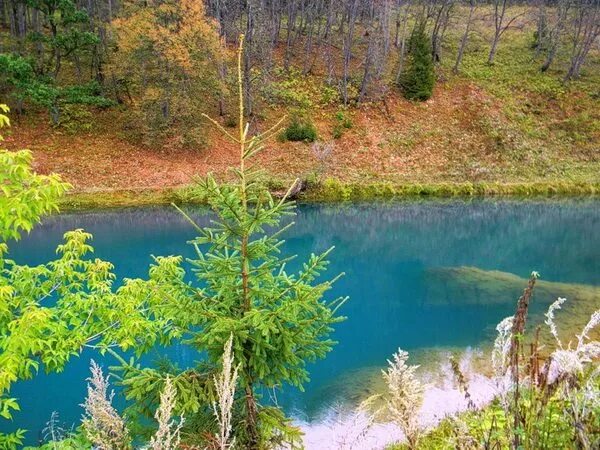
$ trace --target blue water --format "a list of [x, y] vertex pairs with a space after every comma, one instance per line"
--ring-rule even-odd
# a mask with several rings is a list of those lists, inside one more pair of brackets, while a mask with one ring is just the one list
[[[301, 261], [312, 252], [320, 252], [335, 244], [329, 274], [346, 273], [330, 295], [350, 295], [350, 300], [341, 311], [349, 319], [338, 326], [334, 337], [340, 342], [326, 359], [310, 367], [312, 379], [303, 393], [291, 388], [277, 393], [277, 400], [288, 412], [309, 419], [334, 399], [324, 393], [343, 385], [343, 374], [356, 369], [384, 365], [387, 357], [400, 346], [409, 351], [445, 347], [467, 347], [489, 339], [493, 325], [512, 312], [515, 293], [497, 294], [511, 297], [502, 303], [484, 297], [475, 302], [454, 301], [467, 294], [455, 290], [444, 292], [444, 283], [433, 292], [431, 269], [465, 266], [509, 272], [526, 278], [532, 270], [540, 271], [544, 280], [600, 285], [600, 202], [591, 200], [539, 201], [457, 201], [453, 200], [341, 206], [300, 205], [295, 226], [287, 232], [284, 253], [299, 255]], [[192, 227], [173, 209], [159, 207], [67, 214], [49, 218], [19, 243], [11, 245], [10, 257], [21, 263], [36, 264], [52, 259], [65, 231], [81, 227], [92, 233], [96, 256], [114, 262], [118, 277], [144, 277], [152, 255], [182, 254], [192, 256], [191, 248], [185, 242], [195, 236]], [[53, 410], [58, 411], [62, 422], [68, 426], [80, 419], [90, 358], [98, 355], [85, 353], [68, 365], [64, 373], [46, 375], [42, 373], [33, 380], [17, 384], [10, 395], [19, 398], [23, 411], [15, 414], [14, 423], [0, 422], [0, 430], [22, 427], [29, 430], [28, 443], [36, 443]], [[182, 366], [192, 365], [197, 356], [193, 350], [180, 346], [166, 352]], [[205, 211], [188, 208], [201, 224], [209, 221]], [[432, 298], [432, 292], [437, 296], [442, 292], [447, 301]], [[157, 350], [148, 361], [165, 351]], [[101, 364], [108, 366], [112, 361], [104, 359]]]

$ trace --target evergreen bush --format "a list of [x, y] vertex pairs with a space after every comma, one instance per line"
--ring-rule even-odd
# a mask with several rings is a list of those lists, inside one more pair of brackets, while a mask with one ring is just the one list
[[351, 129], [353, 125], [350, 117], [343, 111], [338, 111], [335, 116], [335, 122], [332, 133], [335, 140], [341, 138], [345, 130]]
[[284, 141], [293, 141], [314, 142], [317, 138], [317, 131], [314, 125], [310, 121], [306, 120], [302, 120], [295, 116], [284, 130], [281, 137], [282, 137]]
[[434, 65], [431, 50], [431, 42], [425, 31], [425, 24], [424, 22], [417, 25], [413, 31], [409, 41], [409, 53], [406, 66], [400, 78], [399, 84], [406, 98], [410, 100], [424, 101], [430, 98], [435, 84], [435, 78]]
[[[192, 242], [197, 256], [188, 260], [195, 275], [195, 281], [187, 280], [183, 257], [167, 257], [173, 263], [170, 274], [165, 275], [156, 286], [161, 293], [178, 304], [164, 310], [172, 320], [173, 329], [183, 341], [191, 344], [206, 357], [200, 367], [180, 372], [173, 370], [178, 396], [177, 409], [188, 417], [195, 445], [208, 428], [204, 425], [193, 428], [194, 423], [206, 424], [206, 413], [214, 414], [210, 406], [215, 400], [211, 384], [215, 367], [220, 366], [225, 343], [230, 339], [239, 376], [238, 381], [240, 395], [235, 400], [232, 433], [238, 449], [257, 450], [300, 442], [300, 432], [277, 406], [261, 405], [261, 393], [287, 385], [300, 388], [309, 381], [308, 364], [325, 357], [335, 343], [331, 338], [334, 325], [344, 319], [336, 313], [346, 298], [324, 299], [338, 277], [328, 280], [323, 277], [330, 249], [320, 254], [311, 254], [297, 273], [288, 272], [287, 264], [294, 256], [281, 254], [282, 236], [293, 224], [288, 218], [294, 214], [294, 203], [288, 200], [295, 183], [281, 199], [275, 199], [265, 186], [260, 172], [250, 167], [254, 156], [262, 149], [265, 141], [276, 134], [282, 121], [260, 135], [251, 136], [246, 122], [243, 97], [242, 34], [238, 55], [239, 124], [235, 136], [213, 119], [205, 117], [239, 146], [239, 168], [233, 169], [234, 181], [228, 184], [220, 184], [211, 174], [199, 181], [198, 188], [215, 215], [210, 227], [204, 228], [196, 224], [192, 218], [181, 211], [199, 234]], [[142, 407], [149, 397], [156, 398], [156, 388], [164, 384], [164, 370], [142, 369], [121, 359], [126, 396]], [[156, 258], [160, 263], [166, 258]]]

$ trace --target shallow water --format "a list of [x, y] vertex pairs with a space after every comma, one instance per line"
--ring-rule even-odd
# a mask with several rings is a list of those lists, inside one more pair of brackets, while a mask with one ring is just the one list
[[[301, 262], [312, 252], [320, 252], [335, 244], [329, 274], [347, 273], [337, 284], [331, 295], [349, 295], [350, 299], [341, 312], [349, 319], [339, 325], [334, 336], [339, 343], [327, 359], [310, 366], [311, 379], [304, 394], [290, 388], [277, 393], [277, 400], [289, 413], [306, 420], [316, 418], [329, 405], [336, 401], [358, 397], [369, 387], [373, 367], [380, 367], [399, 346], [408, 351], [423, 354], [424, 350], [481, 345], [491, 338], [494, 325], [512, 312], [518, 293], [524, 286], [509, 280], [511, 289], [491, 289], [490, 280], [472, 275], [470, 269], [453, 270], [464, 266], [511, 273], [525, 279], [533, 269], [541, 273], [542, 280], [600, 286], [600, 200], [539, 201], [461, 201], [453, 200], [341, 206], [301, 205], [295, 218], [296, 226], [287, 232], [284, 253], [298, 254]], [[21, 263], [36, 264], [51, 259], [63, 233], [73, 228], [83, 228], [92, 233], [96, 256], [114, 262], [118, 277], [144, 277], [152, 255], [193, 254], [186, 241], [195, 236], [191, 227], [172, 208], [141, 208], [115, 211], [67, 214], [50, 218], [19, 243], [11, 245], [10, 257]], [[38, 376], [33, 380], [16, 385], [10, 395], [19, 398], [23, 412], [16, 414], [13, 424], [0, 423], [2, 431], [19, 427], [28, 429], [28, 443], [36, 443], [53, 410], [59, 412], [61, 420], [67, 427], [80, 419], [90, 358], [97, 355], [85, 353], [68, 365], [64, 373]], [[183, 367], [193, 364], [197, 356], [190, 348], [176, 347], [146, 356], [148, 362], [165, 351]], [[550, 299], [551, 291], [533, 307], [540, 312]], [[199, 223], [207, 223], [208, 218], [203, 210], [195, 210]], [[597, 288], [592, 288], [591, 302], [600, 307]], [[101, 362], [106, 366], [114, 362], [107, 359]]]

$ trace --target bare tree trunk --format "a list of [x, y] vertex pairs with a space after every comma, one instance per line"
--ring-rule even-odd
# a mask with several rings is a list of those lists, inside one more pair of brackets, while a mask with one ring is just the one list
[[245, 448], [249, 450], [260, 450], [260, 439], [258, 429], [258, 409], [255, 396], [251, 385], [245, 388], [246, 410], [246, 430], [248, 434], [248, 441], [246, 444]]
[[578, 10], [575, 19], [573, 42], [570, 65], [567, 73], [564, 78], [565, 82], [579, 77], [581, 68], [585, 61], [589, 52], [597, 38], [600, 36], [600, 5], [598, 0], [579, 0], [577, 6]]
[[443, 36], [448, 25], [450, 11], [453, 5], [453, 0], [444, 0], [437, 9], [433, 26], [431, 39], [432, 43], [432, 55], [434, 62], [438, 63], [441, 59], [441, 48]]
[[334, 20], [334, 13], [333, 8], [334, 4], [334, 0], [329, 0], [328, 4], [327, 15], [327, 19], [324, 34], [325, 43], [326, 47], [326, 55], [325, 55], [327, 67], [327, 83], [330, 84], [332, 83], [335, 77], [334, 68], [334, 63], [332, 50], [333, 46], [333, 33], [332, 28]]
[[315, 31], [315, 23], [317, 20], [320, 1], [318, 1], [309, 6], [309, 11], [307, 12], [307, 16], [306, 25], [308, 30], [307, 35], [305, 39], [305, 53], [304, 58], [303, 73], [307, 74], [311, 72], [313, 64], [315, 57], [313, 54], [313, 42]]
[[406, 5], [404, 13], [402, 23], [401, 35], [401, 39], [399, 53], [399, 60], [397, 72], [396, 77], [396, 83], [399, 83], [404, 67], [404, 61], [406, 53], [406, 34], [408, 21], [410, 10], [410, 5]]
[[363, 75], [359, 92], [358, 103], [360, 103], [366, 94], [368, 84], [369, 84], [371, 76], [371, 68], [375, 57], [377, 36], [376, 35], [376, 27], [374, 10], [375, 6], [372, 0], [369, 0], [368, 8], [369, 12], [369, 16], [367, 18], [363, 18], [363, 26], [365, 27], [368, 38], [368, 44], [366, 52], [363, 70]]
[[[9, 25], [8, 24], [6, 12], [7, 9], [6, 0], [0, 0], [0, 27], [5, 28]], [[3, 51], [2, 47], [0, 42], [0, 52]]]
[[348, 29], [344, 36], [343, 63], [342, 94], [344, 105], [348, 105], [349, 101], [349, 96], [348, 87], [350, 72], [350, 64], [352, 56], [352, 50], [354, 35], [354, 30], [355, 26], [359, 0], [350, 0], [347, 14], [348, 20]]
[[[224, 87], [226, 83], [227, 69], [225, 61], [222, 58], [218, 65], [218, 72], [220, 84], [219, 91], [219, 98], [218, 102], [219, 110], [219, 115], [222, 116], [225, 114], [225, 96]], [[225, 48], [226, 46], [226, 40], [224, 36], [222, 38], [222, 47]]]
[[444, 41], [447, 29], [449, 24], [452, 11], [454, 7], [454, 0], [449, 0], [444, 14], [442, 17], [441, 29], [438, 36], [436, 40], [436, 46], [434, 49], [436, 53], [438, 61], [441, 61], [442, 55], [442, 45]]
[[[43, 43], [36, 39], [35, 48], [35, 59], [36, 71], [40, 73], [44, 64], [44, 48]], [[33, 9], [32, 14], [32, 21], [33, 29], [35, 33], [41, 33], [42, 31], [39, 9]]]
[[499, 42], [502, 36], [518, 18], [524, 15], [526, 13], [520, 13], [510, 18], [506, 18], [507, 9], [509, 6], [509, 0], [493, 0], [494, 11], [493, 15], [494, 19], [494, 34], [488, 58], [488, 64], [493, 64], [498, 47]]
[[469, 0], [470, 7], [464, 34], [462, 35], [458, 51], [457, 56], [453, 70], [454, 73], [458, 73], [459, 69], [469, 37], [474, 13], [477, 4], [475, 0]]
[[292, 34], [295, 26], [297, 10], [296, 9], [296, 0], [290, 0], [288, 3], [287, 26], [286, 35], [286, 46], [284, 62], [284, 66], [285, 70], [289, 70], [292, 42], [293, 35]]
[[494, 0], [493, 4], [494, 8], [494, 33], [488, 58], [488, 64], [493, 64], [494, 59], [497, 51], [497, 47], [502, 33], [507, 4], [507, 0]]
[[537, 58], [547, 45], [547, 34], [548, 28], [547, 21], [546, 4], [546, 0], [537, 0], [538, 6], [536, 21], [536, 30], [535, 53], [535, 57]]
[[540, 69], [543, 72], [547, 71], [553, 62], [565, 27], [569, 12], [572, 3], [571, 0], [558, 0], [556, 7], [556, 23], [548, 33], [546, 55], [545, 59]]

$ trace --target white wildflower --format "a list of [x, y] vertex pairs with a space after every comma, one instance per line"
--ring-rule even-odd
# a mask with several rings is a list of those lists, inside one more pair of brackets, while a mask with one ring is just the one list
[[577, 336], [578, 338], [578, 347], [583, 345], [585, 339], [589, 339], [589, 333], [593, 329], [600, 324], [600, 310], [596, 310], [591, 316], [589, 321], [583, 329], [581, 334]]
[[492, 366], [494, 374], [493, 378], [493, 382], [500, 401], [505, 410], [509, 407], [507, 394], [512, 390], [513, 382], [511, 374], [508, 370], [508, 360], [511, 346], [512, 334], [512, 330], [514, 322], [514, 315], [504, 319], [496, 326], [497, 334], [492, 351], [491, 360], [492, 358]]
[[[600, 324], [600, 310], [594, 312], [586, 325], [578, 336], [577, 347], [573, 350], [570, 345], [565, 349], [557, 338], [560, 347], [552, 353], [550, 357], [550, 363], [547, 380], [549, 384], [553, 383], [562, 376], [574, 376], [583, 373], [586, 364], [593, 362], [596, 358], [600, 357], [600, 342], [596, 341], [589, 341], [589, 334], [594, 328]], [[546, 316], [548, 319], [546, 322], [549, 326], [553, 335], [557, 334], [553, 313], [558, 308], [553, 306], [561, 300], [563, 300], [560, 304], [564, 303], [564, 299], [559, 299], [550, 307]]]
[[172, 420], [172, 414], [175, 407], [176, 397], [176, 388], [174, 387], [170, 377], [167, 377], [164, 389], [160, 396], [160, 403], [159, 407], [155, 413], [155, 417], [159, 426], [155, 434], [150, 440], [149, 449], [154, 450], [174, 450], [178, 448], [180, 441], [180, 431], [185, 420], [183, 415], [178, 423]]
[[85, 412], [82, 422], [83, 429], [86, 436], [98, 450], [118, 450], [128, 448], [130, 440], [129, 434], [124, 421], [112, 405], [112, 400], [114, 396], [114, 392], [108, 393], [108, 377], [105, 378], [100, 367], [92, 360], [90, 369], [93, 374], [88, 378], [87, 397], [83, 405]]
[[589, 411], [596, 411], [600, 410], [600, 391], [597, 387], [598, 378], [600, 378], [600, 366], [597, 366], [596, 368], [588, 378], [583, 388], [583, 400], [588, 407]]
[[555, 318], [554, 313], [557, 310], [561, 309], [562, 304], [566, 301], [566, 298], [561, 298], [559, 297], [556, 301], [552, 303], [548, 309], [547, 313], [545, 314], [546, 318], [545, 323], [549, 327], [550, 331], [559, 345], [562, 346], [561, 342], [558, 335], [558, 331], [554, 319]]
[[406, 364], [408, 357], [408, 353], [399, 349], [393, 356], [393, 360], [388, 360], [389, 366], [387, 370], [382, 371], [388, 388], [388, 394], [386, 398], [386, 404], [388, 412], [396, 424], [401, 428], [405, 435], [410, 449], [416, 448], [422, 432], [418, 414], [422, 406], [425, 392], [425, 387], [416, 377], [415, 372], [419, 366], [410, 366]]
[[562, 398], [568, 401], [565, 402], [566, 407], [563, 412], [573, 425], [576, 432], [578, 448], [592, 448], [592, 444], [588, 438], [594, 434], [593, 425], [594, 421], [593, 416], [600, 408], [600, 392], [597, 387], [598, 379], [600, 375], [600, 367], [596, 367], [594, 371], [586, 377], [587, 379], [579, 389], [568, 382], [562, 384]]
[[557, 380], [559, 376], [568, 374], [570, 375], [574, 375], [583, 371], [584, 365], [576, 351], [567, 349], [559, 349], [552, 353], [549, 371], [548, 374], [548, 382], [552, 383]]
[[492, 366], [496, 377], [503, 377], [506, 372], [508, 354], [510, 349], [514, 317], [511, 316], [504, 319], [496, 326], [497, 334], [492, 352]]
[[232, 334], [224, 346], [223, 363], [223, 367], [219, 377], [214, 377], [214, 381], [217, 394], [218, 402], [213, 402], [213, 410], [219, 426], [219, 433], [215, 435], [219, 450], [224, 450], [232, 448], [234, 444], [235, 438], [230, 441], [230, 437], [232, 429], [232, 411], [238, 375], [239, 365], [233, 368], [234, 356], [232, 350], [233, 336]]

